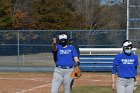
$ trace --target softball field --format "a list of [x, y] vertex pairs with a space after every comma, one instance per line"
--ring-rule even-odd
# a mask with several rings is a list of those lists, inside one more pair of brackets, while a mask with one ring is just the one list
[[[51, 73], [45, 72], [47, 73], [40, 73], [22, 72], [12, 72], [2, 73], [1, 71], [0, 76], [0, 93], [50, 93], [51, 83], [51, 81], [53, 73], [49, 72]], [[79, 87], [95, 86], [102, 87], [110, 86], [111, 89], [111, 73], [104, 73], [98, 72], [100, 73], [94, 72], [87, 72], [89, 73], [84, 72], [83, 73], [80, 79], [76, 79], [73, 86], [74, 88]], [[140, 77], [138, 74], [137, 82], [138, 80], [138, 85], [140, 85]], [[62, 91], [63, 87], [62, 88], [61, 86], [60, 91]], [[103, 93], [101, 90], [99, 93]]]

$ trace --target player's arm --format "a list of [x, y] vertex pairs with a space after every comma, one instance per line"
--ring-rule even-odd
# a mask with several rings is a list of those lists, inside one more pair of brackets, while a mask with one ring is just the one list
[[112, 74], [112, 84], [115, 84], [115, 74]]
[[74, 57], [75, 64], [74, 65], [74, 69], [70, 75], [71, 78], [76, 79], [80, 78], [82, 74], [80, 68], [79, 67], [80, 63], [78, 57]]
[[135, 75], [134, 80], [134, 82], [137, 82], [137, 79]]
[[[137, 77], [135, 75], [134, 80], [134, 82], [137, 82]], [[137, 70], [137, 66], [135, 66], [136, 71]]]
[[115, 79], [117, 66], [113, 63], [112, 74], [112, 84], [115, 84]]
[[57, 50], [56, 45], [56, 38], [53, 38], [52, 41], [52, 51], [56, 51]]
[[112, 76], [112, 89], [115, 90], [116, 90], [116, 79], [115, 76], [116, 78], [117, 68], [116, 61], [113, 61]]
[[75, 61], [74, 67], [76, 67], [80, 65], [80, 61], [79, 61], [78, 57], [74, 57], [74, 63]]
[[115, 90], [116, 89], [115, 85], [116, 87], [115, 82], [115, 74], [112, 74], [112, 89]]
[[[134, 65], [135, 63], [135, 67], [136, 73], [138, 68], [139, 63], [138, 60], [138, 56], [137, 55], [135, 61]], [[137, 76], [134, 77], [134, 82], [137, 82]]]

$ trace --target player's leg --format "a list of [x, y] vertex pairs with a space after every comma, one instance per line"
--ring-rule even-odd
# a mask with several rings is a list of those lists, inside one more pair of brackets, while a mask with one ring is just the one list
[[72, 90], [74, 82], [74, 78], [71, 82], [70, 87], [71, 91]]
[[119, 93], [125, 93], [125, 82], [124, 84], [125, 80], [123, 78], [119, 78], [119, 76], [116, 82], [116, 92]]
[[70, 93], [71, 91], [71, 84], [73, 79], [70, 77], [70, 73], [73, 71], [73, 67], [72, 69], [66, 69], [66, 72], [64, 76], [64, 82], [63, 80], [64, 89], [64, 93]]
[[128, 85], [126, 88], [126, 89], [125, 93], [133, 93], [134, 87], [134, 79], [132, 78], [130, 79], [129, 79], [128, 83], [127, 81]]
[[58, 92], [63, 80], [63, 77], [60, 69], [59, 68], [55, 68], [55, 70], [53, 76], [52, 82], [51, 93], [58, 93]]

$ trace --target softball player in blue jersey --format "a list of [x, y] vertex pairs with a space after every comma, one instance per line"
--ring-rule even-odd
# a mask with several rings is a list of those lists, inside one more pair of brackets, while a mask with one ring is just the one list
[[[117, 55], [116, 56], [113, 62], [112, 77], [112, 88], [114, 91], [115, 89], [117, 93], [133, 93], [134, 88], [134, 84], [136, 81], [137, 69], [138, 63], [138, 59], [137, 55], [132, 53], [132, 42], [128, 40], [124, 41], [122, 45], [123, 47], [123, 52]], [[115, 78], [116, 72], [117, 74], [117, 78]]]
[[74, 46], [73, 45], [69, 45], [68, 42], [68, 38], [66, 34], [65, 33], [61, 33], [60, 35], [59, 33], [59, 44], [57, 44], [56, 39], [57, 38], [53, 38], [52, 47], [52, 49], [53, 53], [56, 66], [54, 72], [53, 76], [52, 81], [51, 93], [58, 93], [59, 89], [62, 83], [64, 88], [64, 93], [70, 93], [71, 91], [71, 84], [73, 79], [70, 76], [71, 72], [74, 70], [74, 66], [79, 66], [80, 63], [78, 58], [78, 54]]

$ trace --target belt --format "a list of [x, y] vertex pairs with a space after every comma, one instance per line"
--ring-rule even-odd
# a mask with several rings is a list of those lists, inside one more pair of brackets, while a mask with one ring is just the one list
[[68, 69], [73, 68], [73, 66], [60, 66], [56, 65], [57, 68]]
[[122, 78], [129, 79], [134, 78], [136, 77], [119, 77]]

